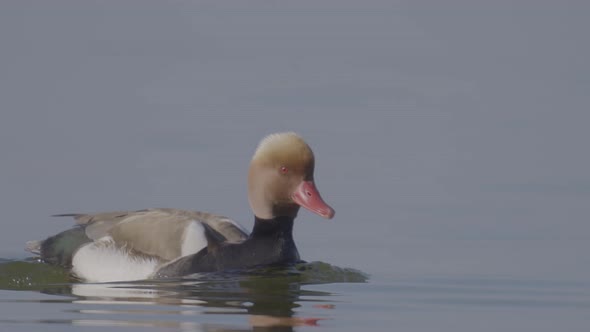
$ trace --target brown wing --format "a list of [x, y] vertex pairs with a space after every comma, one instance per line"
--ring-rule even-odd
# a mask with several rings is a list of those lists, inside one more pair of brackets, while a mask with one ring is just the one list
[[86, 233], [90, 238], [95, 240], [108, 235], [112, 237], [116, 244], [142, 254], [159, 257], [165, 260], [172, 260], [182, 256], [182, 246], [185, 241], [185, 234], [188, 224], [195, 222], [205, 223], [231, 242], [238, 242], [247, 238], [247, 233], [236, 223], [228, 218], [197, 211], [190, 211], [174, 209], [150, 209], [135, 211], [121, 211], [91, 214], [70, 214], [58, 216], [73, 216], [78, 224], [84, 225]]

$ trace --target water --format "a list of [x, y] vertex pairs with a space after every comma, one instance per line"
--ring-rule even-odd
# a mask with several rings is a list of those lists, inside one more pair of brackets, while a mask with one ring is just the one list
[[572, 319], [586, 324], [590, 302], [590, 283], [543, 280], [467, 277], [461, 279], [429, 276], [381, 281], [370, 281], [367, 275], [353, 269], [344, 269], [319, 262], [301, 264], [296, 267], [246, 271], [241, 273], [205, 274], [174, 280], [144, 281], [128, 283], [89, 284], [73, 282], [64, 271], [36, 262], [15, 261], [0, 263], [0, 285], [3, 289], [0, 322], [4, 328], [11, 331], [36, 329], [63, 330], [118, 328], [165, 331], [226, 331], [268, 329], [277, 331], [312, 328], [327, 330], [386, 330], [397, 326], [410, 331], [436, 328], [440, 330], [475, 329], [484, 331], [500, 329], [552, 330], [571, 323]]
[[[588, 331], [589, 321], [590, 244], [589, 107], [589, 8], [587, 3], [538, 1], [533, 5], [499, 1], [484, 3], [453, 1], [299, 1], [287, 4], [252, 1], [247, 3], [134, 1], [114, 4], [59, 0], [0, 3], [0, 212], [0, 330], [164, 330], [255, 330], [424, 331]], [[71, 226], [71, 220], [48, 217], [52, 214], [166, 207], [202, 210], [234, 218], [249, 229], [253, 223], [246, 196], [246, 169], [257, 142], [267, 133], [294, 129], [309, 141], [317, 156], [316, 181], [324, 199], [337, 210], [334, 221], [326, 221], [303, 210], [293, 228], [301, 258], [313, 263], [297, 269], [254, 271], [237, 275], [200, 275], [189, 279], [89, 286], [70, 279], [67, 272], [34, 262], [22, 249], [27, 240], [41, 239]]]
[[[189, 330], [230, 330], [260, 327], [290, 328], [296, 326], [317, 326], [319, 322], [331, 319], [329, 313], [339, 304], [333, 293], [305, 288], [307, 286], [334, 283], [366, 283], [368, 276], [357, 270], [340, 268], [319, 262], [302, 264], [289, 268], [272, 268], [230, 273], [193, 275], [189, 278], [170, 280], [160, 280], [119, 283], [95, 284], [74, 282], [62, 269], [50, 267], [39, 262], [12, 261], [0, 263], [0, 288], [16, 290], [34, 290], [39, 293], [6, 292], [7, 298], [1, 303], [8, 306], [0, 321], [12, 329], [22, 328], [27, 329], [36, 324], [60, 324], [62, 329], [84, 326], [95, 327], [130, 327]], [[44, 310], [33, 317], [19, 314], [19, 306], [27, 307], [36, 303], [59, 304], [58, 313]]]

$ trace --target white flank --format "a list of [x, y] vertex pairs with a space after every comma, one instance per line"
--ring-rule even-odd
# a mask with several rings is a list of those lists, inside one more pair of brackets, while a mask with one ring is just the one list
[[207, 239], [206, 239], [204, 226], [198, 221], [192, 221], [185, 229], [183, 236], [182, 244], [181, 249], [181, 256], [185, 256], [193, 254], [198, 252], [207, 246]]
[[72, 272], [77, 276], [88, 282], [98, 282], [129, 281], [147, 279], [156, 269], [159, 263], [157, 259], [135, 256], [130, 255], [127, 249], [117, 247], [110, 236], [106, 236], [92, 243], [87, 244], [80, 248], [74, 256], [72, 262]]

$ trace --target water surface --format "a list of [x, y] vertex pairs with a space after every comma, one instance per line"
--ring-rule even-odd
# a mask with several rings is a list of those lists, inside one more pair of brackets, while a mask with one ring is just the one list
[[586, 282], [472, 277], [455, 278], [430, 276], [379, 281], [371, 281], [368, 275], [354, 269], [340, 268], [321, 262], [307, 263], [288, 268], [259, 269], [234, 273], [201, 274], [179, 279], [97, 284], [80, 283], [72, 280], [64, 270], [33, 261], [5, 261], [0, 264], [0, 285], [2, 292], [0, 323], [10, 330], [52, 329], [56, 330], [101, 329], [107, 328], [167, 331], [235, 331], [266, 330], [281, 331], [310, 329], [354, 331], [360, 329], [385, 331], [394, 326], [405, 326], [404, 330], [417, 330], [437, 327], [446, 330], [454, 328], [490, 331], [500, 328], [551, 330], [574, 320], [585, 323], [590, 305], [590, 284]]

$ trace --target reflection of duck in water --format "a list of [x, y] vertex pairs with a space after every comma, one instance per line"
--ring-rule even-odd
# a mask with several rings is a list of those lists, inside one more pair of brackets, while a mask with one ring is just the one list
[[333, 218], [334, 210], [323, 201], [314, 184], [314, 156], [310, 147], [295, 133], [272, 134], [261, 141], [251, 161], [248, 177], [248, 198], [255, 217], [255, 226], [249, 235], [236, 223], [230, 219], [201, 212], [170, 209], [152, 209], [128, 212], [115, 212], [92, 214], [72, 214], [79, 226], [63, 232], [42, 241], [32, 241], [27, 244], [28, 250], [39, 255], [47, 263], [71, 267], [73, 274], [86, 281], [99, 282], [182, 276], [194, 273], [246, 268], [263, 265], [293, 263], [299, 261], [299, 255], [292, 236], [293, 222], [301, 205], [324, 218]]
[[[105, 318], [105, 326], [114, 318], [123, 318], [126, 312], [134, 315], [130, 325], [174, 327], [169, 324], [182, 326], [183, 330], [208, 331], [262, 331], [268, 328], [273, 331], [292, 331], [294, 326], [307, 325], [316, 325], [320, 320], [329, 318], [329, 313], [313, 304], [331, 302], [331, 293], [301, 289], [302, 285], [310, 282], [324, 274], [328, 275], [339, 274], [353, 280], [363, 281], [365, 276], [356, 271], [347, 271], [321, 263], [308, 263], [291, 267], [256, 270], [256, 274], [242, 273], [204, 275], [202, 279], [180, 279], [157, 282], [149, 281], [129, 283], [77, 284], [71, 285], [71, 293], [77, 297], [75, 303], [107, 305], [103, 308], [79, 309], [82, 314], [99, 314], [97, 319], [88, 319], [88, 324], [97, 325]], [[202, 314], [216, 314], [233, 315], [233, 319], [220, 318], [220, 322], [233, 320], [232, 324], [217, 323], [203, 324], [199, 322], [212, 320], [203, 318]], [[163, 313], [176, 315], [175, 321], [154, 321], [151, 317], [156, 316], [160, 317]], [[121, 304], [157, 304], [159, 306], [133, 306], [127, 311]], [[245, 322], [235, 316], [246, 316], [249, 327], [244, 326]], [[151, 314], [137, 321], [137, 313]], [[75, 320], [76, 325], [85, 325], [86, 320]], [[125, 320], [117, 320], [118, 325], [125, 325]], [[323, 308], [334, 306], [327, 303]], [[338, 282], [339, 278], [329, 279]], [[320, 271], [313, 271], [314, 267]], [[112, 305], [117, 306], [110, 310]]]

